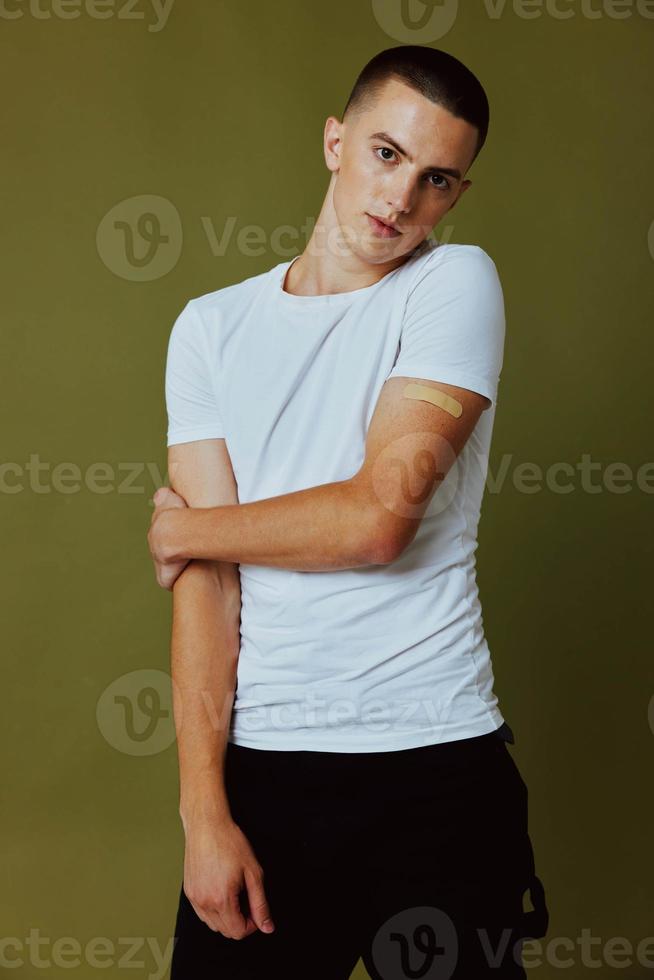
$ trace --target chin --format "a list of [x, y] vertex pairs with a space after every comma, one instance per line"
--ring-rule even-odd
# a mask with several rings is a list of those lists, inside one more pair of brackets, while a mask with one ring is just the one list
[[391, 248], [387, 245], [384, 247], [376, 243], [372, 248], [367, 243], [361, 246], [358, 253], [360, 258], [372, 265], [382, 265], [393, 259], [397, 258], [405, 253], [406, 249], [403, 247], [401, 250], [395, 243], [395, 248]]

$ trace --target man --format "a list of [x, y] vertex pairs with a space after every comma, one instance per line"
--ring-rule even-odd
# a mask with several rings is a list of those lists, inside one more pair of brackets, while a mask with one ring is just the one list
[[[314, 231], [304, 253], [261, 274], [189, 301], [171, 332], [166, 370], [170, 488], [157, 491], [149, 541], [159, 584], [173, 591], [172, 671], [180, 769], [180, 813], [187, 841], [171, 977], [179, 978], [287, 976], [346, 980], [361, 956], [371, 977], [524, 977], [520, 953], [523, 936], [543, 935], [547, 916], [527, 828], [527, 789], [504, 741], [513, 737], [499, 710], [475, 578], [476, 535], [502, 364], [505, 326], [501, 285], [492, 259], [478, 246], [436, 244], [427, 236], [472, 184], [466, 174], [486, 139], [489, 103], [477, 78], [453, 56], [427, 47], [403, 46], [381, 52], [361, 71], [342, 117], [326, 119], [323, 148], [331, 179]], [[524, 914], [522, 900], [528, 887], [537, 908]]]

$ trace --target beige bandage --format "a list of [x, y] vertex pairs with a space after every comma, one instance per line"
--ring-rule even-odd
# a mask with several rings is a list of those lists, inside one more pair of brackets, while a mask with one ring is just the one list
[[438, 389], [415, 383], [406, 384], [403, 394], [404, 397], [428, 401], [443, 409], [456, 418], [461, 416], [463, 408], [460, 402]]

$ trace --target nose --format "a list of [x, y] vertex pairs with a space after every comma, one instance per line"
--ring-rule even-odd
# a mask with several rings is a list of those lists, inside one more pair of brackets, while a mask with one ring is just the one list
[[406, 178], [401, 181], [397, 180], [392, 186], [386, 203], [393, 213], [407, 213], [411, 210], [414, 190], [411, 179]]

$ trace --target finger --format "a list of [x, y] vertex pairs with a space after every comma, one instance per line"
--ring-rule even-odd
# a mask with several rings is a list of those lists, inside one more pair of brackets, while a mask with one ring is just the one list
[[[214, 931], [219, 932], [227, 938], [235, 938], [232, 929], [216, 905], [200, 907], [191, 901], [191, 905], [202, 922]], [[223, 905], [223, 912], [225, 910]]]
[[245, 930], [235, 938], [244, 939], [256, 932], [259, 931], [256, 924], [251, 917], [244, 915], [245, 926]]
[[260, 929], [264, 932], [270, 933], [275, 930], [274, 924], [264, 890], [262, 875], [246, 867], [244, 873], [247, 890], [250, 915]]
[[245, 934], [242, 938], [246, 938], [255, 932], [259, 931], [257, 925], [252, 918], [248, 916], [246, 920], [247, 925]]
[[237, 934], [232, 934], [229, 929], [223, 917], [216, 915], [216, 919], [218, 923], [217, 928], [218, 931], [227, 938], [233, 939], [237, 941], [245, 939], [249, 936], [258, 931], [256, 924], [252, 919], [248, 918], [246, 920], [246, 927], [245, 931]]
[[225, 925], [233, 938], [241, 938], [246, 930], [247, 924], [247, 920], [241, 909], [239, 899], [239, 891], [229, 893], [227, 900], [220, 910], [220, 914]]
[[229, 930], [223, 921], [218, 908], [214, 905], [207, 902], [200, 904], [187, 896], [187, 897], [196, 915], [206, 926], [214, 931], [218, 931], [230, 938]]
[[188, 564], [188, 562], [172, 564], [161, 569], [161, 577], [163, 587], [172, 592], [175, 583]]
[[223, 918], [220, 914], [217, 909], [212, 909], [208, 917], [210, 928], [221, 934], [226, 938], [232, 939], [234, 938]]
[[197, 917], [206, 925], [210, 928], [214, 928], [213, 921], [216, 917], [214, 913], [195, 903], [192, 899], [188, 899]]

